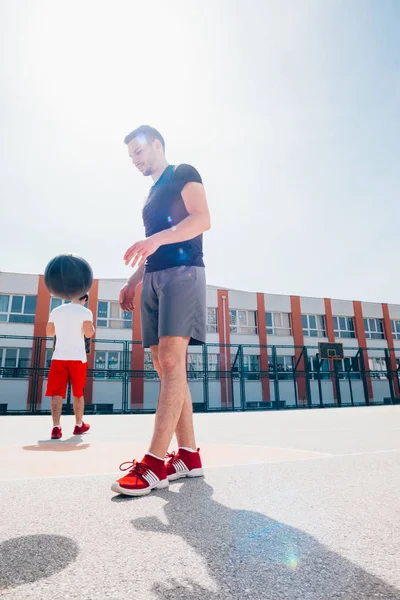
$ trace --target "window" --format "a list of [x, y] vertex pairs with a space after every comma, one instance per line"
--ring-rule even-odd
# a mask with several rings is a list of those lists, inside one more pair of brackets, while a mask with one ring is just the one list
[[357, 380], [361, 379], [360, 369], [359, 362], [358, 358], [354, 357], [347, 357], [341, 360], [335, 360], [334, 363], [338, 379], [351, 379]]
[[303, 335], [310, 337], [326, 337], [325, 320], [324, 315], [302, 315], [302, 319]]
[[51, 363], [53, 352], [52, 348], [48, 348], [46, 349], [45, 360], [45, 366], [44, 364], [45, 369], [49, 369], [51, 365]]
[[210, 333], [218, 333], [218, 319], [217, 308], [207, 308], [207, 332]]
[[400, 340], [400, 320], [391, 320], [391, 328], [394, 341], [395, 340]]
[[370, 375], [372, 379], [387, 380], [387, 367], [385, 358], [377, 358], [373, 357], [368, 359], [370, 371]]
[[11, 295], [0, 295], [0, 322], [9, 322], [16, 323], [33, 324], [35, 319], [37, 296]]
[[31, 363], [31, 348], [0, 348], [0, 377], [7, 378], [21, 378], [29, 376], [29, 370]]
[[334, 334], [336, 338], [355, 338], [355, 333], [354, 318], [350, 317], [334, 316], [333, 319]]
[[[188, 353], [188, 379], [193, 380], [202, 379], [204, 375], [204, 362], [202, 353]], [[208, 380], [218, 379], [219, 363], [219, 354], [208, 354]]]
[[[188, 379], [193, 380], [202, 380], [204, 376], [204, 370], [203, 353], [190, 353], [189, 351], [187, 361]], [[144, 379], [149, 380], [158, 381], [159, 377], [154, 367], [151, 352], [146, 350], [144, 354]], [[208, 380], [219, 379], [219, 374], [218, 372], [220, 368], [219, 354], [208, 354]]]
[[366, 337], [368, 339], [385, 339], [384, 332], [383, 323], [383, 319], [368, 318], [370, 319], [364, 319], [364, 325]]
[[243, 362], [244, 378], [250, 380], [260, 380], [260, 355], [243, 355]]
[[118, 302], [106, 301], [99, 301], [97, 308], [97, 327], [105, 327], [115, 329], [130, 329], [132, 326], [132, 313], [120, 309]]
[[331, 378], [330, 371], [330, 364], [328, 360], [320, 360], [316, 357], [309, 357], [308, 362], [308, 375], [309, 379], [318, 380], [318, 359], [319, 361], [320, 380], [326, 380]]
[[292, 336], [290, 313], [271, 312], [267, 312], [266, 316], [267, 334], [271, 335], [282, 336]]
[[[51, 299], [50, 308], [50, 312], [63, 304], [68, 304], [72, 301], [69, 300], [61, 299], [53, 297]], [[85, 302], [84, 306], [87, 308], [88, 306], [88, 302]]]
[[[286, 380], [293, 379], [294, 361], [294, 356], [276, 356], [276, 369], [279, 380]], [[270, 379], [275, 379], [275, 372], [273, 359], [269, 355], [268, 360], [269, 375]]]
[[153, 363], [151, 351], [147, 350], [145, 350], [144, 355], [144, 380], [150, 380], [159, 381], [159, 377], [157, 371], [156, 371]]
[[95, 379], [121, 379], [123, 373], [119, 372], [123, 366], [123, 359], [121, 351], [95, 351], [95, 362], [94, 367], [95, 371], [94, 376]]
[[67, 304], [71, 302], [68, 300], [64, 300], [57, 298], [51, 297], [50, 308], [50, 312], [56, 308], [62, 305], [63, 304]]
[[[243, 373], [245, 379], [256, 380], [260, 379], [260, 355], [245, 355], [242, 357], [243, 363]], [[240, 357], [238, 356], [236, 360], [234, 369], [234, 373], [240, 373], [241, 366], [240, 365]], [[230, 359], [231, 369], [235, 360], [237, 353], [230, 355]]]
[[230, 332], [234, 334], [257, 334], [256, 311], [241, 310], [234, 310], [230, 310], [229, 312]]
[[188, 360], [187, 364], [188, 374], [188, 379], [192, 380], [201, 379], [203, 378], [203, 355], [200, 353], [188, 353]]

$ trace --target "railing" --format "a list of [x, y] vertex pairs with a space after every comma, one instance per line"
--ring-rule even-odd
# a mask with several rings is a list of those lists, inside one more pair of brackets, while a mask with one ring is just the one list
[[[237, 345], [208, 344], [201, 347], [189, 348], [188, 361], [188, 381], [195, 411], [276, 410], [386, 404], [400, 403], [400, 384], [399, 377], [400, 349], [345, 347], [346, 361], [319, 361], [317, 346], [292, 346], [284, 345], [264, 346], [247, 344]], [[136, 413], [155, 412], [159, 391], [159, 379], [148, 354], [145, 361], [140, 363], [140, 343], [126, 340], [93, 339], [85, 392], [86, 413]], [[50, 399], [45, 395], [52, 350], [52, 339], [41, 337], [0, 335], [0, 414], [44, 414], [50, 412]], [[72, 411], [71, 390], [69, 386], [63, 408], [67, 413]], [[379, 370], [369, 370], [367, 355], [380, 359], [373, 363], [380, 366]], [[26, 359], [26, 348], [30, 349], [30, 358]], [[14, 350], [24, 349], [23, 353]]]

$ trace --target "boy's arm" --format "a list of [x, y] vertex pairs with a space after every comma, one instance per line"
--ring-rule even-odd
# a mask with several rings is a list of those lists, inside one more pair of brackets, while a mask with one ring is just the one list
[[53, 337], [55, 334], [55, 328], [54, 323], [49, 321], [46, 326], [46, 336], [49, 337]]

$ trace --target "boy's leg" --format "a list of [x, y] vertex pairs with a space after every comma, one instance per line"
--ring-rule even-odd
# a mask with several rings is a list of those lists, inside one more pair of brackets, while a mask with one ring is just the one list
[[61, 415], [62, 411], [63, 398], [60, 396], [54, 396], [52, 397], [51, 406], [51, 414], [53, 422], [53, 427], [56, 426], [60, 426]]
[[73, 404], [74, 412], [76, 423], [77, 425], [81, 425], [83, 420], [84, 408], [84, 396], [79, 396], [81, 397], [74, 397], [73, 400]]
[[52, 360], [48, 376], [46, 396], [52, 396], [51, 405], [51, 413], [53, 422], [53, 426], [60, 426], [63, 400], [65, 398], [68, 381], [68, 370], [66, 366], [66, 362], [61, 360]]
[[86, 381], [87, 369], [87, 364], [80, 361], [68, 361], [68, 366], [69, 376], [71, 383], [73, 395], [73, 404], [76, 423], [74, 433], [84, 433], [87, 431], [80, 431], [83, 425], [84, 405], [84, 386]]

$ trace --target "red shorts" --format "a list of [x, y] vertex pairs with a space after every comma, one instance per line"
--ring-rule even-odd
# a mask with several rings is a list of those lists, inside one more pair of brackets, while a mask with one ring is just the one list
[[77, 360], [52, 360], [49, 372], [46, 392], [46, 396], [60, 396], [65, 399], [68, 382], [70, 380], [72, 387], [72, 392], [74, 397], [78, 398], [83, 396], [87, 370], [87, 364]]

